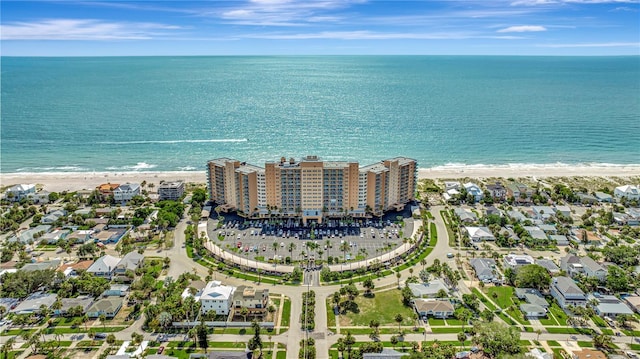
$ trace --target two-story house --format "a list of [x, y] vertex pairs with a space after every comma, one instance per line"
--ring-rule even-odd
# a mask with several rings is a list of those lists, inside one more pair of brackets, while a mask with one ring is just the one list
[[221, 281], [212, 281], [207, 283], [207, 284], [200, 294], [199, 300], [201, 304], [201, 313], [204, 314], [212, 310], [218, 315], [228, 315], [232, 304], [231, 302], [236, 288], [231, 286], [222, 285]]
[[585, 293], [578, 287], [572, 279], [568, 277], [561, 276], [559, 277], [553, 277], [550, 289], [550, 293], [552, 296], [558, 303], [561, 308], [566, 309], [570, 306], [579, 306], [583, 307], [586, 306], [587, 302]]
[[595, 277], [602, 281], [606, 280], [607, 274], [607, 270], [591, 258], [589, 257], [580, 257], [580, 261], [583, 267], [584, 274], [589, 277]]
[[620, 186], [615, 188], [614, 191], [614, 196], [618, 198], [625, 198], [629, 200], [640, 200], [640, 190], [637, 186], [633, 185], [623, 185], [625, 186]]
[[122, 184], [113, 190], [113, 194], [115, 202], [127, 202], [131, 200], [135, 196], [140, 195], [141, 191], [140, 185], [136, 183], [126, 183]]
[[126, 272], [129, 271], [135, 272], [139, 268], [142, 263], [144, 256], [134, 251], [126, 254], [118, 263], [115, 267], [113, 275], [120, 281], [126, 282], [130, 282], [133, 278], [127, 277]]
[[493, 198], [494, 200], [498, 201], [502, 201], [506, 199], [507, 195], [507, 190], [505, 186], [503, 186], [501, 182], [496, 182], [495, 184], [491, 184], [486, 186], [487, 190]]
[[506, 185], [507, 191], [507, 197], [513, 197], [516, 202], [522, 202], [520, 203], [530, 202], [533, 194], [533, 190], [526, 185], [521, 183], [513, 182]]
[[247, 308], [251, 316], [252, 315], [265, 315], [269, 302], [269, 289], [264, 289], [256, 290], [255, 288], [246, 286], [240, 286], [234, 291], [233, 298], [233, 305], [234, 313], [239, 313], [242, 308]]
[[18, 202], [25, 198], [30, 194], [34, 194], [36, 192], [36, 188], [35, 184], [19, 184], [11, 187], [6, 191], [5, 196], [6, 199], [13, 202]]
[[468, 194], [471, 194], [476, 202], [481, 201], [484, 195], [484, 194], [482, 190], [478, 185], [474, 183], [468, 182], [463, 185], [466, 190]]

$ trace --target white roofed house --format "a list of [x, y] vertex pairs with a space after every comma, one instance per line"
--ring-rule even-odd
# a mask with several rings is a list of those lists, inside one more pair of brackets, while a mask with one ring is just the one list
[[488, 241], [495, 241], [496, 238], [488, 227], [469, 227], [465, 226], [464, 229], [468, 234], [470, 239], [475, 242]]
[[141, 191], [141, 186], [137, 183], [126, 183], [120, 185], [116, 188], [113, 191], [114, 200], [117, 202], [121, 202], [124, 203], [129, 201], [135, 196], [140, 195]]
[[618, 198], [625, 198], [628, 200], [636, 200], [636, 201], [640, 200], [640, 190], [638, 186], [632, 185], [623, 185], [625, 186], [620, 186], [615, 188], [614, 191], [614, 196]]
[[45, 306], [49, 309], [56, 302], [57, 298], [57, 294], [53, 294], [37, 292], [30, 295], [10, 312], [17, 314], [28, 314], [39, 313], [41, 306]]
[[503, 261], [505, 266], [509, 268], [516, 269], [523, 266], [528, 265], [536, 263], [531, 255], [527, 255], [510, 254], [503, 257]]
[[5, 198], [10, 201], [14, 202], [18, 202], [25, 198], [30, 194], [35, 194], [36, 190], [35, 184], [19, 184], [11, 187], [5, 192]]
[[105, 278], [110, 280], [114, 273], [115, 269], [119, 262], [120, 262], [121, 258], [114, 257], [110, 255], [106, 255], [96, 260], [86, 271], [95, 275], [95, 276]]
[[202, 291], [199, 300], [201, 304], [201, 313], [204, 314], [213, 309], [218, 315], [228, 315], [232, 304], [233, 293], [235, 292], [236, 287], [222, 285], [220, 281], [212, 281], [207, 283], [206, 287]]
[[425, 283], [412, 283], [408, 284], [413, 296], [419, 298], [436, 298], [440, 291], [444, 291], [448, 296], [449, 292], [449, 288], [443, 281], [439, 279], [435, 279]]
[[484, 195], [483, 191], [482, 190], [478, 185], [474, 183], [468, 182], [463, 185], [469, 195], [470, 193], [474, 198], [474, 202], [478, 202], [483, 199]]

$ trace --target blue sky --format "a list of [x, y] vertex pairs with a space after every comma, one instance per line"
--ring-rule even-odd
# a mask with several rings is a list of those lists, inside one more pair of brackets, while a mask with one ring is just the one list
[[441, 1], [303, 0], [164, 1], [1, 1], [1, 54], [7, 56], [93, 56], [160, 55], [274, 55], [357, 54], [549, 55], [640, 55], [640, 0], [445, 0]]

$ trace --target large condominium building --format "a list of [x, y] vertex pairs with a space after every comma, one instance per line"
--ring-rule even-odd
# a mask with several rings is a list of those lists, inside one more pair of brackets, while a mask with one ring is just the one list
[[179, 200], [184, 193], [185, 188], [183, 181], [175, 181], [173, 182], [163, 182], [158, 188], [158, 194], [159, 200]]
[[398, 157], [360, 168], [357, 162], [323, 161], [316, 156], [308, 156], [300, 160], [281, 158], [279, 162], [271, 161], [266, 163], [264, 168], [227, 158], [214, 159], [208, 162], [208, 180], [211, 199], [225, 210], [236, 210], [247, 217], [267, 217], [273, 215], [302, 218], [305, 222], [310, 219], [320, 221], [326, 216], [335, 217], [347, 214], [356, 217], [364, 217], [368, 214], [379, 215], [390, 209], [400, 209], [414, 198], [416, 176], [416, 160]]

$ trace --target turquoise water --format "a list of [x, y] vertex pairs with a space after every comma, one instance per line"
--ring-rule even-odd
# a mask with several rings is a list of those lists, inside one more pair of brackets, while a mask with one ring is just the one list
[[330, 160], [343, 159], [371, 163], [387, 157], [400, 155], [418, 159], [420, 168], [457, 164], [478, 165], [582, 163], [640, 164], [640, 57], [555, 57], [365, 56], [357, 57], [151, 57], [77, 58], [1, 58], [1, 172], [119, 171], [138, 170], [142, 171], [203, 170], [208, 159], [227, 156], [261, 165], [266, 160], [311, 154]]

